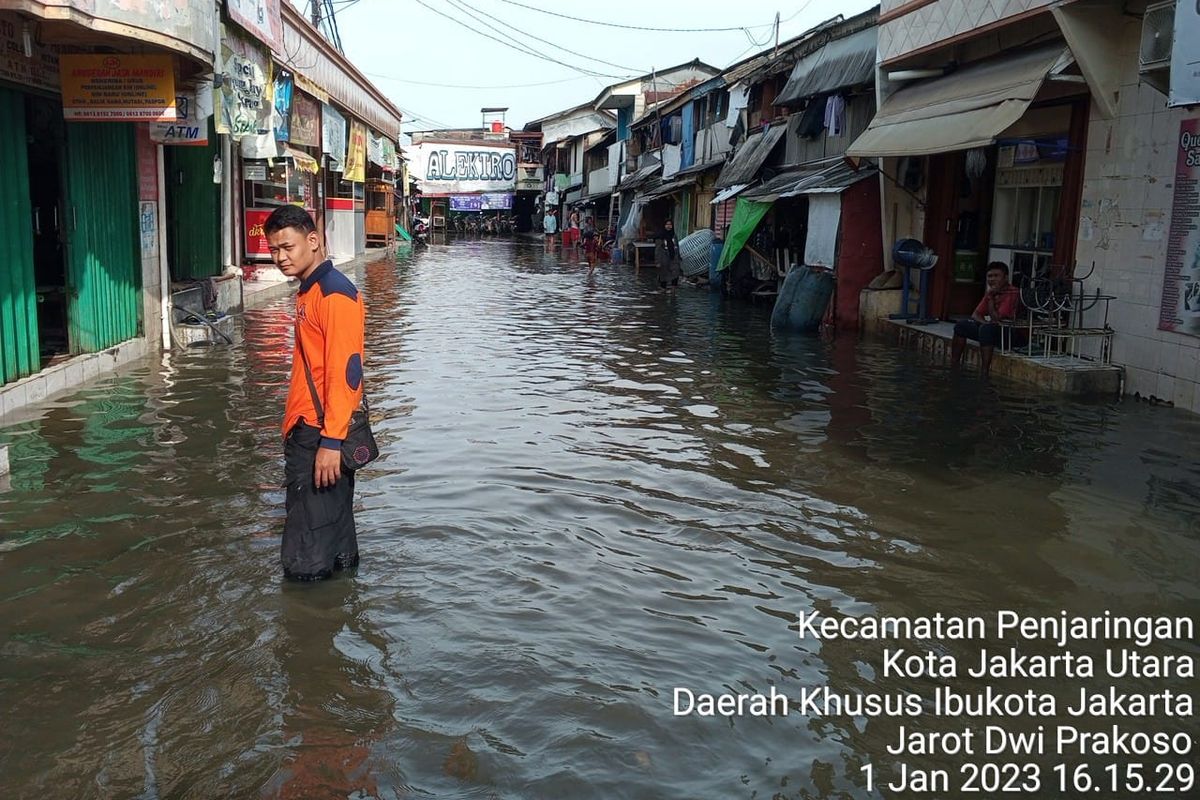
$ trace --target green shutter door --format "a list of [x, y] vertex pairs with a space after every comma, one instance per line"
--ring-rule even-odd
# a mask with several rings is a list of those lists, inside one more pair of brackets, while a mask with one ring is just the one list
[[28, 179], [24, 94], [0, 87], [0, 358], [0, 385], [40, 370], [36, 296], [33, 260], [32, 211]]
[[95, 352], [135, 337], [139, 333], [141, 268], [138, 220], [137, 172], [133, 124], [108, 122], [93, 123], [67, 122], [66, 170], [68, 191], [67, 215], [68, 243], [68, 320], [72, 353]]
[[166, 155], [166, 178], [168, 198], [168, 229], [171, 278], [176, 281], [220, 275], [221, 270], [220, 249], [219, 186], [213, 183], [214, 158], [217, 153], [217, 136], [209, 120], [208, 146], [171, 146], [164, 148]]

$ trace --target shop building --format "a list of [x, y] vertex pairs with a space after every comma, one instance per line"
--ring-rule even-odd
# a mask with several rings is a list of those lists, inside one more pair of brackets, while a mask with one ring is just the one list
[[15, 410], [158, 348], [168, 324], [168, 253], [180, 249], [183, 230], [168, 223], [168, 205], [179, 207], [182, 190], [167, 189], [163, 146], [151, 140], [149, 122], [181, 122], [178, 94], [193, 94], [212, 70], [217, 54], [217, 7], [213, 4], [131, 5], [27, 1], [16, 11], [0, 12], [0, 144], [0, 217], [5, 234], [0, 259], [0, 415]]

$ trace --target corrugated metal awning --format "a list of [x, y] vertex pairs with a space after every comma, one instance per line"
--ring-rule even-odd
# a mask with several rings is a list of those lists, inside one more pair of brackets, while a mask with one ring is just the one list
[[751, 135], [737, 151], [731, 160], [727, 161], [715, 184], [717, 188], [724, 188], [739, 183], [751, 183], [786, 131], [787, 125], [783, 123], [772, 127], [765, 131]]
[[789, 105], [808, 97], [873, 82], [878, 41], [876, 25], [838, 39], [832, 40], [819, 49], [805, 56], [797, 62], [783, 91], [775, 101], [775, 105]]
[[1060, 72], [1073, 62], [1070, 52], [1060, 42], [1014, 54], [1006, 54], [967, 66], [948, 75], [928, 80], [900, 90], [886, 100], [867, 129], [848, 149], [848, 155], [854, 157], [875, 157], [934, 154], [991, 145], [1001, 133], [1024, 115], [1048, 76]]
[[865, 164], [856, 170], [843, 160], [839, 158], [809, 164], [782, 174], [745, 194], [746, 199], [761, 202], [772, 202], [779, 199], [802, 195], [839, 193], [860, 181], [872, 177], [877, 171], [873, 164]]
[[659, 163], [644, 167], [622, 179], [616, 187], [616, 191], [624, 191], [634, 189], [644, 184], [660, 172], [663, 164]]
[[697, 175], [704, 172], [721, 167], [726, 161], [726, 156], [722, 153], [720, 156], [703, 163], [694, 164], [675, 173], [675, 177], [690, 175]]
[[725, 202], [735, 197], [747, 188], [749, 184], [738, 184], [724, 189], [718, 192], [710, 203], [712, 205], [717, 205]]

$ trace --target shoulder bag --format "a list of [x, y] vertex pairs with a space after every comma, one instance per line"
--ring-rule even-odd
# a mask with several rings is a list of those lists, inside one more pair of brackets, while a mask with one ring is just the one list
[[[361, 407], [353, 412], [350, 419], [347, 434], [341, 445], [341, 464], [347, 470], [353, 472], [378, 458], [379, 450], [370, 425], [368, 400], [364, 388]], [[324, 409], [318, 394], [299, 334], [298, 326], [296, 332], [296, 341], [303, 363], [307, 382], [318, 418], [319, 427], [324, 427]]]

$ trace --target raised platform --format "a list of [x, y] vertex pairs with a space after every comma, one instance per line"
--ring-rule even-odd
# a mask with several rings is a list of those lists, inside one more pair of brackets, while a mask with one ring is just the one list
[[[1033, 356], [1001, 352], [997, 349], [990, 369], [993, 376], [1017, 381], [1048, 390], [1073, 395], [1117, 395], [1121, 389], [1123, 371], [1120, 367], [1065, 355]], [[906, 320], [879, 320], [875, 329], [901, 346], [923, 353], [936, 363], [949, 365], [954, 328], [953, 323], [941, 321], [924, 325], [909, 324]], [[979, 358], [978, 344], [968, 341], [963, 364], [978, 370]]]

